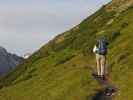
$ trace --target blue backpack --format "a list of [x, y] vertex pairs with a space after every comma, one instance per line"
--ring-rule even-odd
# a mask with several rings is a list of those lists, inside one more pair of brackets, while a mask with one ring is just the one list
[[99, 48], [98, 53], [98, 54], [102, 55], [106, 55], [107, 53], [107, 49], [108, 43], [106, 39], [101, 38], [98, 42], [99, 42], [98, 45], [99, 43], [98, 50]]

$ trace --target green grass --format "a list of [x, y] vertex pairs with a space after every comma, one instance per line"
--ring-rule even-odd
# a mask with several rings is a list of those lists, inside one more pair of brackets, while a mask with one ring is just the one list
[[[103, 7], [93, 15], [87, 18], [81, 23], [77, 26], [66, 32], [58, 36], [40, 49], [40, 50], [35, 53], [23, 64], [19, 66], [15, 70], [5, 77], [1, 79], [0, 84], [1, 88], [0, 93], [0, 99], [3, 100], [90, 100], [94, 93], [97, 92], [97, 89], [101, 88], [97, 83], [92, 77], [91, 74], [95, 69], [95, 56], [92, 52], [92, 48], [96, 41], [97, 35], [99, 32], [104, 31], [110, 42], [109, 48], [108, 61], [109, 69], [111, 78], [113, 83], [117, 86], [119, 90], [113, 100], [132, 100], [133, 86], [133, 82], [132, 78], [133, 72], [133, 67], [132, 63], [133, 57], [133, 44], [132, 46], [133, 40], [133, 18], [132, 20], [133, 12], [133, 8], [131, 7], [125, 11], [121, 13], [118, 17], [115, 17], [116, 12], [107, 12]], [[109, 25], [106, 24], [112, 19], [115, 20]]]

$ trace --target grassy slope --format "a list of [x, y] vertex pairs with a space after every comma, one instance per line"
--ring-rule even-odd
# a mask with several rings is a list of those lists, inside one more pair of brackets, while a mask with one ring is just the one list
[[[132, 35], [133, 30], [132, 25], [133, 27], [133, 18], [132, 20], [133, 12], [133, 8], [130, 8], [124, 12], [123, 12], [117, 17], [114, 16], [116, 12], [107, 12], [102, 8], [97, 12], [93, 15], [86, 19], [80, 24], [74, 28], [58, 36], [53, 40], [43, 47], [22, 65], [17, 69], [1, 81], [1, 86], [3, 87], [0, 91], [0, 99], [3, 100], [90, 100], [91, 97], [96, 90], [96, 89], [100, 88], [98, 84], [92, 79], [91, 74], [94, 68], [95, 64], [94, 55], [92, 55], [91, 50], [95, 42], [95, 37], [99, 32], [104, 30], [108, 34], [105, 34], [109, 37], [110, 43], [110, 49], [108, 57], [109, 61], [109, 70], [111, 73], [111, 78], [115, 84], [119, 87], [120, 90], [114, 99], [119, 100], [132, 100], [133, 84], [132, 75], [133, 68], [132, 66], [133, 52], [132, 54], [133, 48], [132, 44], [133, 40], [133, 33]], [[111, 19], [115, 19], [112, 24], [108, 25], [107, 24]]]

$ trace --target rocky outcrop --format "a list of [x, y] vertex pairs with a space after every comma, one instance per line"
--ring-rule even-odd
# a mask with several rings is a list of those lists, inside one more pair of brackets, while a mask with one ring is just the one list
[[133, 6], [133, 0], [112, 0], [112, 2], [106, 6], [106, 9], [109, 11], [116, 10], [114, 11], [121, 12], [127, 9], [128, 7]]

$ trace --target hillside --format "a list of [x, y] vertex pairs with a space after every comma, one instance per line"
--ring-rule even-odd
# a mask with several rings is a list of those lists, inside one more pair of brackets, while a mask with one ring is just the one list
[[[125, 0], [113, 0], [112, 2], [104, 6], [99, 10], [95, 13], [87, 18], [81, 23], [68, 31], [61, 34], [56, 37], [44, 46], [38, 51], [33, 54], [25, 63], [21, 65], [7, 76], [1, 79], [0, 84], [1, 88], [0, 93], [0, 99], [3, 100], [90, 100], [96, 91], [101, 88], [97, 83], [92, 77], [91, 75], [95, 68], [95, 56], [92, 52], [93, 45], [95, 44], [96, 39], [99, 34], [103, 34], [107, 36], [110, 43], [109, 47], [108, 64], [111, 79], [114, 84], [118, 86], [119, 90], [113, 100], [132, 100], [133, 94], [132, 96], [133, 90], [133, 82], [132, 78], [133, 72], [133, 67], [132, 63], [133, 59], [133, 33], [132, 35], [133, 29], [133, 18], [132, 20], [133, 12], [133, 8], [132, 4], [125, 7], [125, 5], [131, 1], [124, 3], [120, 3]], [[119, 1], [122, 11], [116, 9], [117, 2], [115, 4], [114, 1], [118, 1]], [[115, 7], [115, 10], [110, 8]]]

